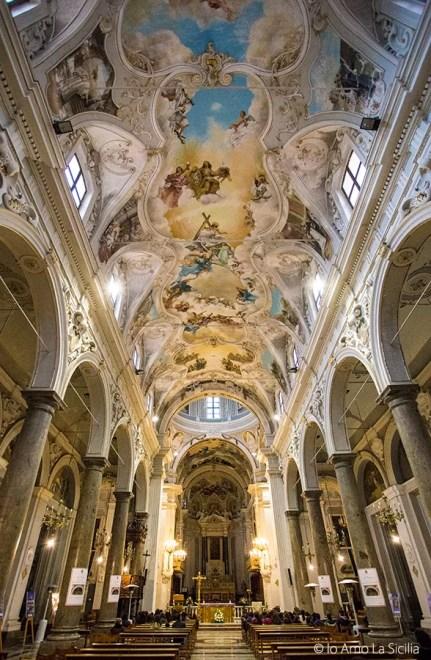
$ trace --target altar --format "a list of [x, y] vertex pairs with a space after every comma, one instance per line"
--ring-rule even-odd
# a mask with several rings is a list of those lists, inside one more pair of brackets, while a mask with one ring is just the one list
[[220, 610], [223, 614], [224, 619], [223, 620], [224, 623], [233, 623], [234, 619], [234, 604], [228, 603], [202, 603], [200, 606], [199, 616], [201, 623], [215, 623], [214, 617], [217, 610]]

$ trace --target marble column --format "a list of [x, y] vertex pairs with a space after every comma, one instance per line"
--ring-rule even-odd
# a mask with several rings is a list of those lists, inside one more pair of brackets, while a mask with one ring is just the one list
[[379, 562], [360, 496], [353, 468], [355, 454], [348, 452], [332, 455], [330, 460], [334, 466], [353, 552], [357, 569], [375, 567], [378, 573], [385, 600], [385, 606], [367, 608], [367, 615], [370, 629], [369, 636], [375, 638], [401, 637], [399, 626], [395, 623], [389, 603], [384, 575]]
[[133, 493], [126, 491], [116, 491], [114, 494], [116, 501], [112, 530], [111, 541], [108, 553], [102, 596], [101, 608], [99, 614], [97, 626], [103, 628], [112, 626], [117, 616], [118, 602], [110, 603], [108, 601], [110, 582], [111, 575], [122, 575], [124, 560], [124, 556], [129, 510], [129, 503]]
[[303, 586], [309, 582], [305, 558], [303, 550], [303, 543], [299, 518], [300, 514], [299, 510], [288, 510], [285, 512], [292, 551], [293, 574], [297, 596], [297, 601], [296, 606], [312, 613], [313, 607], [310, 590]]
[[281, 599], [280, 606], [282, 610], [292, 610], [294, 606], [294, 591], [289, 579], [288, 568], [293, 566], [292, 555], [287, 529], [285, 514], [286, 501], [284, 484], [280, 467], [279, 457], [274, 453], [269, 454], [265, 451], [268, 463], [267, 473], [269, 478], [272, 500], [272, 506], [275, 523], [275, 534], [277, 542], [277, 550], [281, 584]]
[[315, 561], [318, 575], [329, 575], [331, 581], [334, 603], [323, 603], [324, 610], [337, 613], [340, 608], [340, 604], [338, 596], [338, 592], [331, 554], [327, 538], [327, 534], [322, 513], [320, 500], [322, 491], [318, 489], [309, 489], [304, 492], [310, 524], [310, 528], [315, 552]]
[[426, 512], [431, 518], [431, 491], [430, 484], [431, 462], [431, 441], [423, 420], [418, 410], [416, 400], [420, 388], [413, 382], [400, 385], [389, 385], [382, 393], [380, 399], [390, 408], [415, 479]]
[[77, 639], [81, 614], [83, 606], [66, 606], [66, 600], [71, 574], [73, 568], [88, 568], [91, 554], [99, 495], [104, 470], [107, 464], [106, 459], [101, 457], [89, 457], [83, 459], [86, 467], [83, 477], [79, 503], [60, 592], [59, 604], [55, 620], [55, 627], [51, 630], [48, 641], [72, 640]]
[[26, 415], [22, 429], [15, 441], [10, 461], [4, 478], [0, 487], [0, 533], [1, 537], [0, 568], [0, 609], [5, 612], [5, 594], [11, 569], [14, 563], [27, 516], [50, 424], [60, 401], [56, 393], [52, 391], [29, 390], [23, 393], [28, 404]]
[[147, 533], [147, 523], [148, 513], [144, 512], [135, 512], [134, 518], [128, 526], [127, 533], [127, 540], [132, 541], [134, 548], [134, 552], [130, 570], [131, 575], [137, 575], [142, 576], [145, 568], [145, 545]]
[[148, 522], [147, 547], [149, 552], [147, 580], [144, 589], [142, 608], [143, 610], [154, 611], [155, 607], [156, 590], [157, 582], [157, 570], [159, 559], [160, 546], [158, 542], [158, 538], [160, 531], [159, 526], [161, 506], [162, 489], [164, 472], [163, 463], [168, 450], [162, 449], [153, 460], [152, 471], [150, 481], [148, 503], [149, 501]]

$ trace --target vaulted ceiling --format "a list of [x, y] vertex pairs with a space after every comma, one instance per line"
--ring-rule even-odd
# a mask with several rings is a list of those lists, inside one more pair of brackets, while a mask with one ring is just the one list
[[[318, 274], [323, 280], [346, 233], [346, 224], [335, 203], [334, 182], [339, 181], [353, 145], [367, 158], [372, 134], [358, 129], [362, 117], [380, 114], [395, 68], [394, 57], [378, 45], [381, 35], [368, 32], [366, 3], [354, 3], [352, 10], [341, 3], [337, 20], [324, 14], [318, 2], [301, 0], [128, 0], [117, 15], [102, 18], [80, 41], [45, 72], [45, 88], [53, 119], [72, 119], [74, 132], [61, 138], [65, 155], [77, 149], [91, 178], [93, 199], [82, 220], [102, 269], [121, 283], [122, 295], [118, 320], [131, 353], [141, 356], [142, 388], [153, 396], [158, 408], [198, 383], [240, 387], [274, 411], [276, 396], [286, 397], [292, 384], [293, 347], [300, 356], [309, 337], [316, 313], [312, 291]], [[360, 5], [357, 18], [350, 12]]]

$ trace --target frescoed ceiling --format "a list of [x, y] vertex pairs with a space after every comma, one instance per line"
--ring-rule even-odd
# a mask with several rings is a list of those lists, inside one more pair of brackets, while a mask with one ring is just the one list
[[119, 321], [132, 356], [138, 350], [143, 391], [152, 394], [157, 408], [197, 382], [240, 385], [274, 411], [277, 394], [287, 397], [292, 384], [293, 349], [300, 356], [312, 330], [316, 311], [313, 307], [313, 282], [328, 272], [347, 230], [334, 199], [334, 185], [355, 143], [367, 156], [372, 134], [358, 130], [362, 116], [377, 116], [382, 108], [395, 68], [382, 47], [363, 28], [361, 51], [349, 25], [350, 11], [331, 19], [324, 2], [305, 0], [128, 0], [115, 14], [112, 1], [96, 26], [79, 26], [80, 44], [45, 71], [47, 99], [55, 119], [71, 118], [75, 132], [61, 139], [65, 154], [79, 147], [92, 177], [96, 201], [82, 218], [94, 251], [108, 277], [117, 277], [123, 289]]

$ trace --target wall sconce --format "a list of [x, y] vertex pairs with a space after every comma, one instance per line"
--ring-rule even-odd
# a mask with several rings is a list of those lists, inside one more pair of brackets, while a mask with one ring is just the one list
[[252, 540], [252, 547], [249, 553], [250, 561], [250, 570], [259, 570], [263, 578], [268, 581], [271, 575], [271, 566], [269, 558], [268, 546], [268, 542], [265, 538], [257, 537]]
[[305, 588], [310, 589], [310, 592], [313, 598], [315, 595], [315, 590], [320, 586], [316, 583], [312, 583], [312, 582], [304, 585]]
[[173, 555], [178, 546], [177, 540], [173, 539], [165, 540], [164, 547], [163, 567], [162, 574], [162, 580], [165, 582], [169, 581], [173, 574], [174, 570], [174, 564]]
[[187, 556], [187, 552], [183, 549], [181, 548], [177, 548], [173, 553], [173, 568], [175, 572], [182, 572], [183, 568], [183, 564]]

